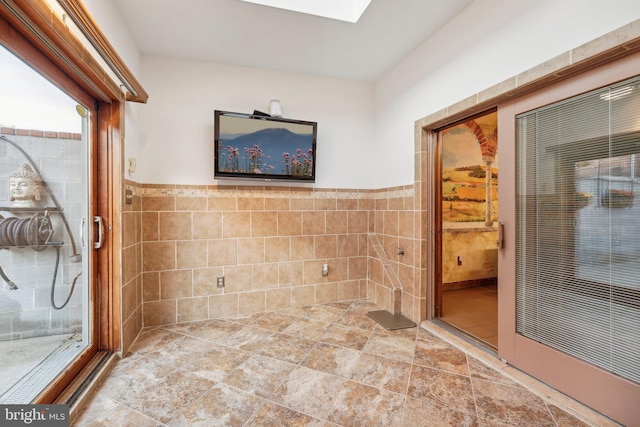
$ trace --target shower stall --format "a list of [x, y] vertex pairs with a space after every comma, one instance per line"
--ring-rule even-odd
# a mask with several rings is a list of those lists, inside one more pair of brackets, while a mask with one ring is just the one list
[[89, 344], [91, 339], [90, 329], [89, 244], [89, 201], [90, 178], [89, 109], [70, 97], [6, 50], [0, 47], [0, 128], [0, 361], [0, 404], [23, 404], [33, 402]]

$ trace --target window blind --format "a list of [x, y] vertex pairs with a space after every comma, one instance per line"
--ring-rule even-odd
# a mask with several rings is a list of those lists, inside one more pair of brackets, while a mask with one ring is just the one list
[[640, 78], [635, 78], [516, 116], [516, 178], [516, 228], [517, 332], [520, 334], [630, 380], [640, 383]]

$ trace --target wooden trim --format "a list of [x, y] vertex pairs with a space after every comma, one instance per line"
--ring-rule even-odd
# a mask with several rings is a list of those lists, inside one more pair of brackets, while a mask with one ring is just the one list
[[122, 82], [128, 91], [126, 96], [126, 100], [135, 102], [146, 103], [148, 99], [148, 95], [140, 83], [129, 69], [115, 50], [81, 2], [77, 0], [58, 0], [58, 1], [81, 31], [111, 69]]
[[[7, 20], [17, 31], [42, 52], [50, 52], [49, 59], [59, 68], [68, 74], [96, 99], [105, 102], [120, 98], [121, 88], [102, 67], [92, 54], [44, 0], [0, 0], [0, 16]], [[103, 46], [104, 52], [96, 48], [100, 54], [109, 57], [109, 61], [105, 60], [109, 66], [118, 67], [113, 71], [128, 89], [137, 91], [129, 97], [132, 102], [147, 102], [148, 96], [88, 15], [81, 5], [74, 8], [79, 15], [71, 18], [81, 20], [75, 23], [86, 36], [93, 46]], [[99, 39], [92, 40], [92, 34]], [[72, 0], [70, 7], [77, 2]]]
[[97, 213], [104, 219], [105, 237], [103, 247], [97, 251], [98, 261], [98, 280], [100, 284], [98, 291], [100, 325], [109, 325], [109, 328], [100, 328], [98, 340], [99, 350], [115, 350], [120, 348], [120, 333], [121, 327], [120, 308], [120, 291], [119, 286], [121, 278], [120, 267], [121, 263], [120, 216], [120, 211], [121, 173], [120, 115], [122, 104], [115, 100], [108, 104], [104, 103], [99, 105], [97, 130], [98, 134], [96, 181], [100, 184], [100, 189], [96, 188], [98, 196], [97, 205]]
[[93, 97], [89, 94], [68, 75], [46, 56], [27, 38], [22, 34], [8, 21], [2, 15], [2, 8], [0, 8], [0, 44], [30, 66], [39, 73], [45, 77], [62, 90], [66, 92], [81, 104], [87, 107], [91, 107], [95, 101]]
[[91, 280], [92, 292], [91, 328], [92, 342], [82, 354], [65, 369], [51, 385], [44, 390], [37, 399], [36, 403], [50, 403], [65, 389], [91, 360], [98, 350], [115, 351], [120, 348], [120, 277], [121, 252], [120, 223], [120, 208], [122, 152], [121, 128], [123, 124], [124, 94], [73, 34], [42, 0], [0, 0], [0, 43], [64, 91], [91, 110], [90, 136], [92, 172], [90, 186], [90, 214], [103, 216], [106, 226], [105, 244], [101, 250], [90, 250], [90, 260], [92, 271], [97, 273], [97, 280]]
[[46, 403], [53, 402], [73, 381], [76, 377], [94, 357], [97, 354], [96, 347], [93, 343], [60, 374], [56, 380], [55, 380], [37, 396], [34, 400], [35, 403]]

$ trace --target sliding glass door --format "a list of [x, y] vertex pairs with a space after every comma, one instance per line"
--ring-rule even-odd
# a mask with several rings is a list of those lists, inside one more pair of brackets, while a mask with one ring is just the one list
[[501, 216], [504, 220], [505, 245], [500, 255], [500, 358], [624, 424], [640, 419], [640, 314], [640, 169], [640, 78], [637, 74], [640, 55], [632, 56], [503, 105], [499, 109], [501, 140], [501, 197]]
[[92, 169], [91, 131], [95, 133], [91, 109], [94, 104], [90, 98], [74, 99], [35, 71], [6, 49], [0, 46], [0, 174], [0, 360], [0, 403], [30, 403], [38, 400], [42, 393], [70, 381], [62, 375], [80, 358], [95, 352], [92, 283], [93, 268], [89, 228], [93, 223], [91, 196]]

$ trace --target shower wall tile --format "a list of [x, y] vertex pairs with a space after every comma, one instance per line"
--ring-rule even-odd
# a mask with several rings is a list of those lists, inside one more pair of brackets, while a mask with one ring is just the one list
[[[375, 298], [385, 292], [376, 291], [377, 287], [389, 287], [380, 262], [369, 262], [378, 259], [368, 243], [370, 233], [379, 233], [390, 259], [395, 255], [400, 238], [413, 249], [414, 212], [403, 212], [408, 199], [414, 200], [412, 186], [380, 190], [346, 190], [273, 187], [143, 185], [137, 190], [141, 197], [139, 223], [132, 222], [128, 229], [137, 229], [140, 236], [141, 278], [140, 283], [144, 326], [185, 322], [203, 318], [211, 319], [362, 298]], [[392, 266], [403, 281], [413, 277], [408, 270], [414, 265], [399, 267], [400, 260], [396, 257]], [[370, 280], [370, 266], [381, 269], [373, 278], [382, 278], [379, 282]], [[217, 288], [217, 277], [225, 277], [225, 287]], [[329, 265], [329, 277], [322, 276], [323, 264]], [[370, 286], [374, 294], [367, 294]]]

